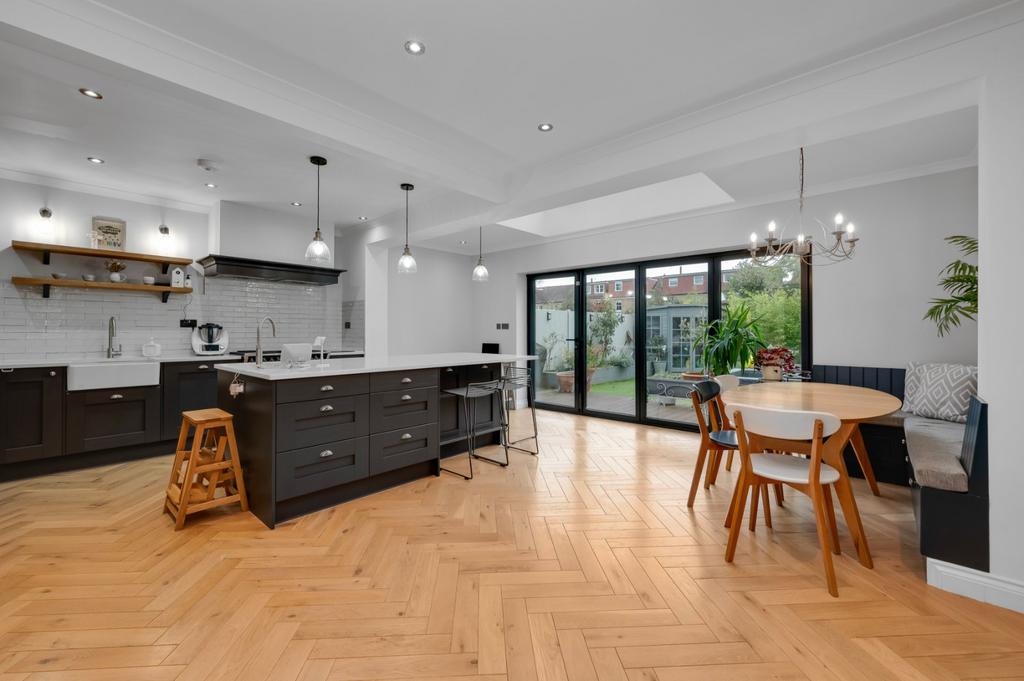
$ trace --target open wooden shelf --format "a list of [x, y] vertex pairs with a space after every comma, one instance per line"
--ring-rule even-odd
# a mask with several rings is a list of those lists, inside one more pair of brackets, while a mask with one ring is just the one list
[[98, 249], [55, 244], [50, 244], [19, 241], [11, 241], [11, 246], [14, 250], [39, 253], [43, 264], [50, 265], [50, 255], [54, 253], [59, 254], [130, 261], [150, 263], [160, 265], [163, 274], [166, 274], [171, 265], [187, 266], [192, 263], [192, 259], [149, 254], [136, 253], [107, 249]]
[[43, 298], [50, 298], [50, 287], [113, 290], [127, 292], [142, 292], [160, 294], [162, 301], [166, 303], [171, 293], [180, 294], [192, 294], [193, 288], [177, 287], [162, 285], [152, 285], [95, 281], [33, 277], [12, 277], [11, 282], [17, 286], [43, 286]]

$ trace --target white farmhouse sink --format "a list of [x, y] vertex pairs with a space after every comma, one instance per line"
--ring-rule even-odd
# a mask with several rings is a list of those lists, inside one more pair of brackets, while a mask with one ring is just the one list
[[159, 385], [160, 367], [159, 362], [144, 361], [146, 362], [103, 362], [69, 365], [67, 371], [67, 384], [70, 391]]

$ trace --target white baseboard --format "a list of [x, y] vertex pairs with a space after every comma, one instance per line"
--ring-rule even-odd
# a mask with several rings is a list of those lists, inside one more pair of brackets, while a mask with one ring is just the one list
[[927, 557], [927, 581], [929, 585], [963, 596], [1020, 612], [1024, 612], [1024, 583]]

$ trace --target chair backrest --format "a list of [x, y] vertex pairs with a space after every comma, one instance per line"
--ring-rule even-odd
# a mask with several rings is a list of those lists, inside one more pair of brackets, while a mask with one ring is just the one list
[[782, 410], [738, 404], [730, 404], [731, 409], [741, 413], [745, 431], [762, 437], [785, 440], [804, 441], [812, 439], [814, 434], [815, 421], [821, 420], [823, 426], [822, 437], [828, 437], [839, 429], [841, 422], [836, 416], [823, 412]]
[[[720, 386], [713, 381], [707, 380], [695, 383], [690, 393], [694, 408], [697, 424], [703, 436], [707, 437], [711, 430], [718, 430], [723, 428], [723, 414], [719, 405]], [[710, 423], [706, 420], [703, 409], [706, 404], [708, 408]]]
[[723, 389], [720, 384], [712, 380], [699, 381], [693, 385], [693, 391], [697, 396], [700, 404], [704, 404], [718, 396]]
[[726, 375], [717, 376], [712, 379], [715, 382], [720, 386], [722, 392], [724, 392], [738, 388], [740, 384], [740, 380], [739, 377], [731, 374], [724, 374]]

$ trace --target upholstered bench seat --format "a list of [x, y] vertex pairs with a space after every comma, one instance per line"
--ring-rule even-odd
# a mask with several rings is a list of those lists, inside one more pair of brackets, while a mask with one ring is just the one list
[[964, 440], [965, 424], [907, 415], [903, 423], [909, 457], [913, 467], [915, 480], [919, 486], [957, 492], [967, 492], [969, 479], [960, 459]]

